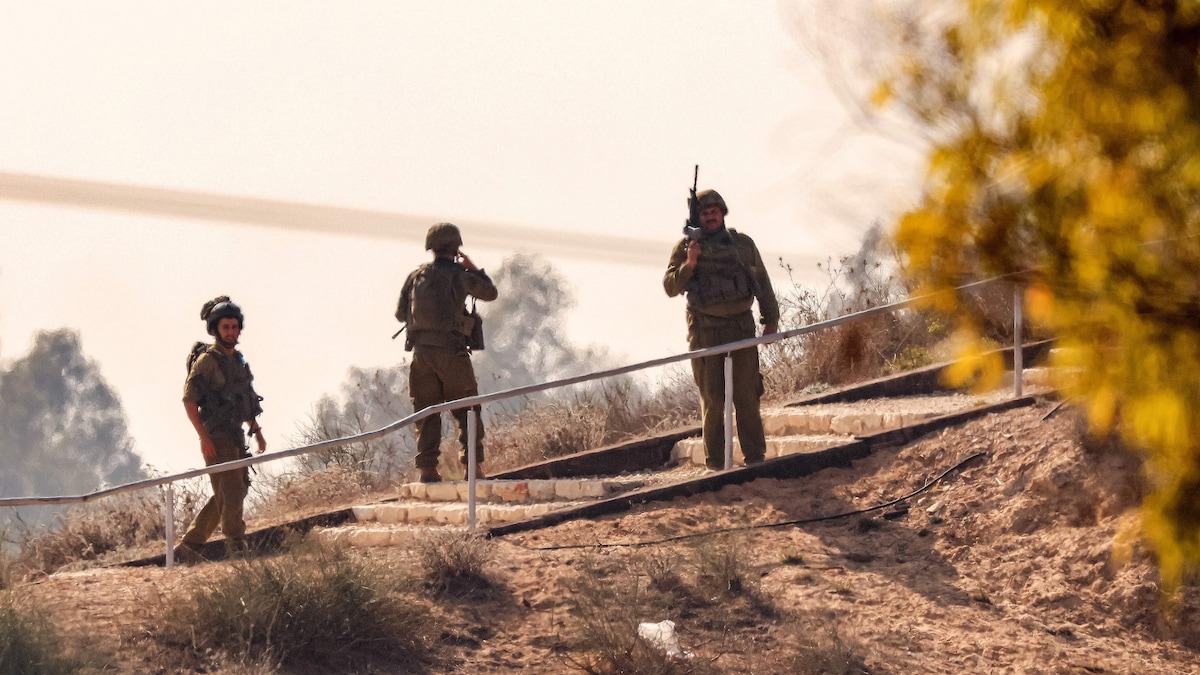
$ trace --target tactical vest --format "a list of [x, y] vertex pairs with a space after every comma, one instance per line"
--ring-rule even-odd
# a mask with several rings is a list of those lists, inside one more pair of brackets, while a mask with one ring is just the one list
[[747, 311], [751, 308], [754, 298], [754, 285], [749, 268], [743, 261], [738, 245], [739, 235], [732, 229], [701, 239], [702, 251], [691, 277], [685, 287], [689, 310], [722, 316], [727, 316]]
[[261, 399], [255, 392], [252, 385], [253, 378], [248, 365], [241, 353], [235, 350], [232, 355], [227, 355], [213, 345], [200, 358], [213, 358], [218, 367], [212, 371], [212, 379], [206, 382], [208, 389], [203, 398], [198, 403], [201, 421], [210, 433], [219, 429], [228, 430], [237, 429], [240, 436], [242, 423], [262, 414]]
[[419, 267], [413, 274], [413, 279], [407, 325], [406, 349], [414, 344], [456, 348], [465, 348], [477, 320], [465, 310], [466, 291], [460, 276], [466, 271], [461, 265], [447, 261], [435, 261]]

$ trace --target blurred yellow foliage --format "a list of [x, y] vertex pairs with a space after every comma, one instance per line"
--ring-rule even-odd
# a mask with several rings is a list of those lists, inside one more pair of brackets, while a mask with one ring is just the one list
[[[923, 203], [899, 220], [895, 237], [915, 285], [927, 291], [947, 291], [967, 279], [1032, 269], [1025, 294], [1030, 319], [1059, 338], [1063, 390], [1080, 399], [1094, 430], [1116, 429], [1145, 456], [1151, 492], [1135, 525], [1156, 553], [1167, 589], [1179, 583], [1200, 561], [1200, 404], [1200, 93], [1200, 1], [1148, 2], [1133, 0], [948, 0], [961, 10], [895, 19], [896, 64], [883, 59], [873, 103], [904, 108], [929, 129], [931, 148]], [[958, 363], [948, 375], [959, 383], [998, 377], [997, 366], [983, 357], [964, 303]], [[946, 294], [939, 308], [954, 309], [953, 294]], [[1126, 538], [1135, 521], [1125, 521], [1121, 536]]]

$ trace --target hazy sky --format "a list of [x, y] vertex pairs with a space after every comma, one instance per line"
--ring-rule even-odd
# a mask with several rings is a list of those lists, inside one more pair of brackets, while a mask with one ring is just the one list
[[[625, 364], [686, 350], [682, 300], [665, 298], [660, 279], [684, 218], [693, 165], [700, 164], [700, 186], [718, 188], [730, 206], [729, 223], [796, 267], [798, 280], [815, 281], [814, 260], [851, 252], [872, 219], [889, 217], [910, 198], [921, 166], [915, 149], [857, 128], [831, 91], [820, 63], [794, 38], [794, 20], [821, 21], [801, 2], [694, 1], [332, 2], [0, 2], [0, 171], [386, 212], [433, 222], [479, 223], [491, 243], [513, 226], [512, 242], [473, 247], [471, 226], [464, 226], [465, 251], [487, 269], [515, 251], [546, 251], [529, 228], [578, 235], [579, 252], [549, 255], [579, 299], [566, 327], [576, 342], [604, 344]], [[247, 312], [242, 344], [264, 398], [264, 426], [273, 449], [288, 447], [298, 424], [321, 394], [336, 392], [349, 366], [386, 366], [403, 358], [392, 313], [403, 277], [429, 256], [417, 240], [164, 217], [12, 200], [0, 178], [0, 360], [24, 355], [36, 330], [72, 326], [123, 401], [139, 453], [158, 469], [180, 470], [202, 464], [196, 439], [179, 403], [187, 348], [205, 335], [198, 309], [215, 294], [230, 294]], [[604, 236], [641, 242], [625, 264], [587, 251]]]

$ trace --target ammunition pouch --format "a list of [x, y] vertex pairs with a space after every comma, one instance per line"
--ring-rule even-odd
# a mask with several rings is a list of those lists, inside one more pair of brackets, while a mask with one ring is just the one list
[[463, 308], [463, 315], [460, 320], [460, 332], [466, 337], [467, 343], [467, 348], [472, 351], [481, 351], [485, 349], [484, 333], [482, 323], [482, 318], [476, 310], [474, 299], [472, 299], [472, 305], [470, 310]]

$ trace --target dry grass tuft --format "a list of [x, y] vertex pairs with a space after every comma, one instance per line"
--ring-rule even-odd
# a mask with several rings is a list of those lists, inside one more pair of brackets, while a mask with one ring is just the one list
[[[944, 337], [945, 326], [929, 314], [911, 310], [899, 310], [840, 325], [769, 346], [762, 350], [764, 381], [768, 398], [777, 399], [792, 397], [814, 386], [843, 384], [931, 364], [935, 344]], [[782, 329], [793, 329], [896, 302], [907, 294], [900, 279], [892, 273], [897, 265], [884, 262], [886, 241], [868, 236], [858, 254], [817, 265], [827, 278], [824, 289], [803, 287], [795, 284], [779, 293]]]
[[72, 674], [86, 671], [91, 669], [83, 662], [63, 654], [63, 643], [55, 628], [41, 611], [20, 601], [10, 592], [0, 593], [0, 673], [16, 675], [43, 675]]
[[294, 471], [262, 479], [260, 491], [252, 492], [251, 508], [255, 517], [268, 518], [300, 512], [318, 505], [328, 506], [357, 503], [371, 495], [394, 489], [395, 482], [352, 467], [332, 464], [323, 469]]
[[[14, 565], [25, 574], [49, 574], [62, 569], [92, 562], [113, 562], [145, 554], [152, 548], [161, 548], [165, 535], [163, 492], [144, 490], [116, 495], [108, 498], [75, 506], [57, 517], [55, 523], [49, 527], [29, 529], [20, 533], [18, 544], [20, 550]], [[200, 488], [208, 479], [195, 479], [174, 484], [174, 516], [176, 532], [180, 532], [204, 503], [206, 496]]]
[[418, 565], [423, 571], [426, 584], [435, 594], [454, 596], [472, 595], [493, 588], [494, 581], [485, 569], [494, 560], [496, 552], [494, 543], [478, 534], [464, 531], [433, 531], [417, 543], [416, 550]]
[[[576, 566], [578, 573], [570, 592], [575, 608], [567, 660], [574, 666], [594, 675], [622, 673], [700, 674], [720, 672], [715, 666], [738, 639], [731, 636], [742, 631], [754, 631], [764, 623], [777, 621], [780, 613], [747, 578], [748, 564], [742, 553], [747, 548], [736, 536], [700, 541], [686, 549], [666, 548], [637, 552], [628, 557], [588, 555]], [[693, 655], [682, 659], [669, 656], [636, 636], [639, 623], [655, 623], [667, 618], [676, 622], [682, 650]]]
[[814, 638], [808, 636], [818, 632], [801, 634], [797, 631], [786, 671], [793, 673], [821, 675], [866, 675], [870, 673], [861, 654], [862, 647], [847, 642], [840, 635], [838, 629], [835, 625], [824, 635]]
[[722, 537], [720, 538], [702, 538], [697, 540], [693, 547], [691, 559], [698, 585], [706, 592], [712, 593], [737, 595], [749, 590], [746, 575], [747, 562], [744, 557], [745, 547], [738, 537]]
[[169, 645], [181, 647], [190, 658], [201, 663], [215, 655], [224, 660], [249, 666], [274, 662], [281, 664], [314, 664], [337, 669], [371, 669], [371, 663], [404, 660], [417, 664], [432, 660], [435, 631], [428, 608], [421, 606], [401, 585], [393, 570], [307, 539], [278, 557], [236, 562], [222, 579], [198, 578], [185, 596], [171, 599], [171, 604], [163, 609], [158, 637]]
[[502, 421], [494, 431], [490, 430], [487, 442], [490, 466], [514, 467], [585, 451], [631, 438], [695, 422], [699, 416], [699, 399], [690, 375], [681, 369], [673, 369], [666, 373], [656, 389], [650, 393], [628, 379], [605, 383], [535, 405]]
[[[578, 566], [579, 573], [571, 590], [571, 597], [575, 607], [573, 631], [568, 637], [570, 649], [563, 657], [571, 666], [591, 675], [616, 675], [626, 673], [662, 675], [700, 675], [719, 672], [707, 660], [699, 658], [684, 660], [674, 659], [637, 636], [638, 624], [648, 621], [656, 622], [671, 613], [676, 593], [687, 594], [686, 586], [669, 584], [670, 590], [661, 590], [646, 582], [643, 572], [646, 567], [662, 572], [662, 558], [648, 557], [635, 560], [631, 566], [624, 566], [589, 555]], [[670, 580], [672, 575], [663, 578]]]

